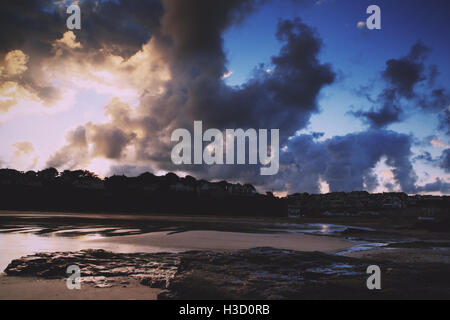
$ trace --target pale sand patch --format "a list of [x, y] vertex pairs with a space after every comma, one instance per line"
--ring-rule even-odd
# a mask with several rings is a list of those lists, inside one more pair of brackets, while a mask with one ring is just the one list
[[258, 247], [270, 247], [290, 250], [307, 251], [335, 252], [347, 249], [357, 244], [340, 238], [302, 234], [261, 234], [213, 231], [190, 231], [172, 234], [168, 232], [157, 232], [145, 234], [111, 237], [101, 239], [93, 240], [93, 242], [104, 242], [112, 244], [125, 244], [142, 248], [147, 246], [153, 250], [157, 247], [163, 250], [174, 251], [197, 250], [231, 250], [248, 249]]
[[82, 284], [80, 290], [69, 290], [66, 285], [66, 280], [62, 279], [45, 279], [30, 277], [13, 277], [0, 275], [0, 300], [156, 300], [157, 296], [162, 290], [148, 287], [139, 284], [137, 280], [130, 279], [128, 284], [124, 287], [119, 285], [109, 288], [96, 288], [92, 285], [86, 284]]

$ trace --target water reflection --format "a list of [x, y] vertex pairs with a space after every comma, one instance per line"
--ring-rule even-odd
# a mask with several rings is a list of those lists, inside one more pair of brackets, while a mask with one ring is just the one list
[[[307, 223], [303, 224], [285, 223], [276, 223], [273, 227], [266, 229], [269, 231], [273, 231], [293, 233], [301, 233], [321, 235], [336, 235], [340, 234], [348, 229], [350, 227], [347, 225], [332, 224], [320, 223]], [[374, 231], [374, 229], [365, 227], [360, 227], [352, 226], [351, 228], [356, 230], [367, 231]]]
[[[41, 228], [17, 228], [13, 231], [9, 229], [4, 232], [0, 231], [0, 272], [2, 272], [12, 260], [23, 256], [30, 255], [41, 252], [58, 252], [77, 251], [85, 249], [103, 249], [109, 251], [122, 253], [145, 252], [158, 252], [163, 251], [158, 247], [146, 246], [130, 244], [91, 241], [105, 238], [105, 236], [99, 232], [104, 232], [106, 228], [72, 229], [65, 232], [64, 230], [43, 234], [36, 234]], [[140, 230], [134, 229], [128, 229], [120, 230], [116, 228], [108, 228], [119, 235], [127, 234], [131, 231], [135, 232]], [[175, 252], [178, 250], [171, 250], [164, 247], [165, 252]], [[65, 234], [71, 234], [71, 236], [61, 236]]]

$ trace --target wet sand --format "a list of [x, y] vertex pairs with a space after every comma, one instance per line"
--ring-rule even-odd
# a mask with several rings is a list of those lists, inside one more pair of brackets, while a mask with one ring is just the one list
[[15, 277], [0, 275], [0, 300], [156, 300], [157, 296], [162, 290], [141, 285], [137, 280], [127, 279], [129, 283], [123, 286], [116, 286], [109, 288], [97, 288], [93, 285], [89, 284], [82, 284], [80, 290], [69, 290], [66, 285], [66, 281], [62, 279], [46, 279], [31, 277]]
[[233, 250], [248, 249], [258, 247], [269, 247], [281, 249], [312, 252], [310, 251], [318, 251], [331, 253], [347, 249], [355, 245], [355, 242], [351, 242], [341, 238], [300, 234], [262, 234], [210, 231], [190, 231], [178, 233], [157, 232], [146, 234], [122, 236], [93, 240], [93, 243], [126, 244], [140, 246], [158, 247], [163, 250], [170, 251], [205, 250]]

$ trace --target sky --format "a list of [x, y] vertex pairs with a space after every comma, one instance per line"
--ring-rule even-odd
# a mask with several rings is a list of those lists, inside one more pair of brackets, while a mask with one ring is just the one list
[[[73, 2], [60, 0], [25, 1], [1, 1], [0, 17], [0, 166], [25, 171], [54, 167], [60, 170], [87, 169], [105, 177], [115, 174], [138, 175], [147, 171], [162, 175], [170, 171], [199, 178], [254, 184], [259, 191], [272, 191], [278, 194], [362, 190], [377, 192], [401, 191], [410, 194], [450, 194], [450, 69], [448, 32], [450, 2], [442, 0], [353, 1], [349, 0], [184, 0], [83, 0], [75, 2], [81, 8], [81, 30], [68, 30], [66, 9]], [[171, 135], [176, 128], [192, 129], [195, 120], [202, 121], [205, 127], [223, 130], [230, 128], [280, 129], [280, 170], [276, 176], [261, 176], [256, 165], [174, 165], [170, 157], [173, 146]], [[368, 30], [366, 8], [377, 4], [381, 11], [381, 30]]]

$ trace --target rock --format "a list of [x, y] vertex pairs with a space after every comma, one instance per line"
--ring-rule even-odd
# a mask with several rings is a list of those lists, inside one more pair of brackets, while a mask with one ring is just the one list
[[[6, 274], [12, 276], [34, 276], [48, 278], [68, 278], [66, 271], [68, 266], [73, 265], [80, 266], [81, 280], [87, 283], [92, 283], [97, 287], [108, 287], [112, 286], [113, 278], [122, 277], [134, 277], [140, 279], [144, 278], [150, 279], [143, 284], [159, 288], [166, 285], [168, 280], [173, 277], [177, 269], [180, 260], [173, 254], [117, 254], [101, 250], [85, 250], [77, 252], [71, 252], [41, 253], [14, 260], [9, 264], [5, 270]], [[163, 279], [165, 282], [163, 286]]]
[[[12, 261], [5, 270], [7, 275], [67, 278], [66, 269], [69, 265], [78, 265], [81, 270], [82, 282], [90, 283], [99, 288], [106, 288], [117, 285], [122, 287], [126, 280], [136, 279], [143, 285], [164, 290], [159, 294], [158, 299], [299, 299], [388, 298], [450, 298], [450, 276], [448, 272], [448, 264], [403, 264], [390, 261], [378, 261], [353, 258], [317, 252], [302, 252], [269, 248], [255, 248], [230, 252], [216, 251], [195, 251], [179, 253], [135, 253], [131, 254], [106, 252], [102, 250], [87, 250], [76, 252], [52, 253], [41, 253]], [[367, 275], [366, 268], [373, 264], [379, 265], [382, 271], [383, 291], [369, 291], [366, 286]]]

